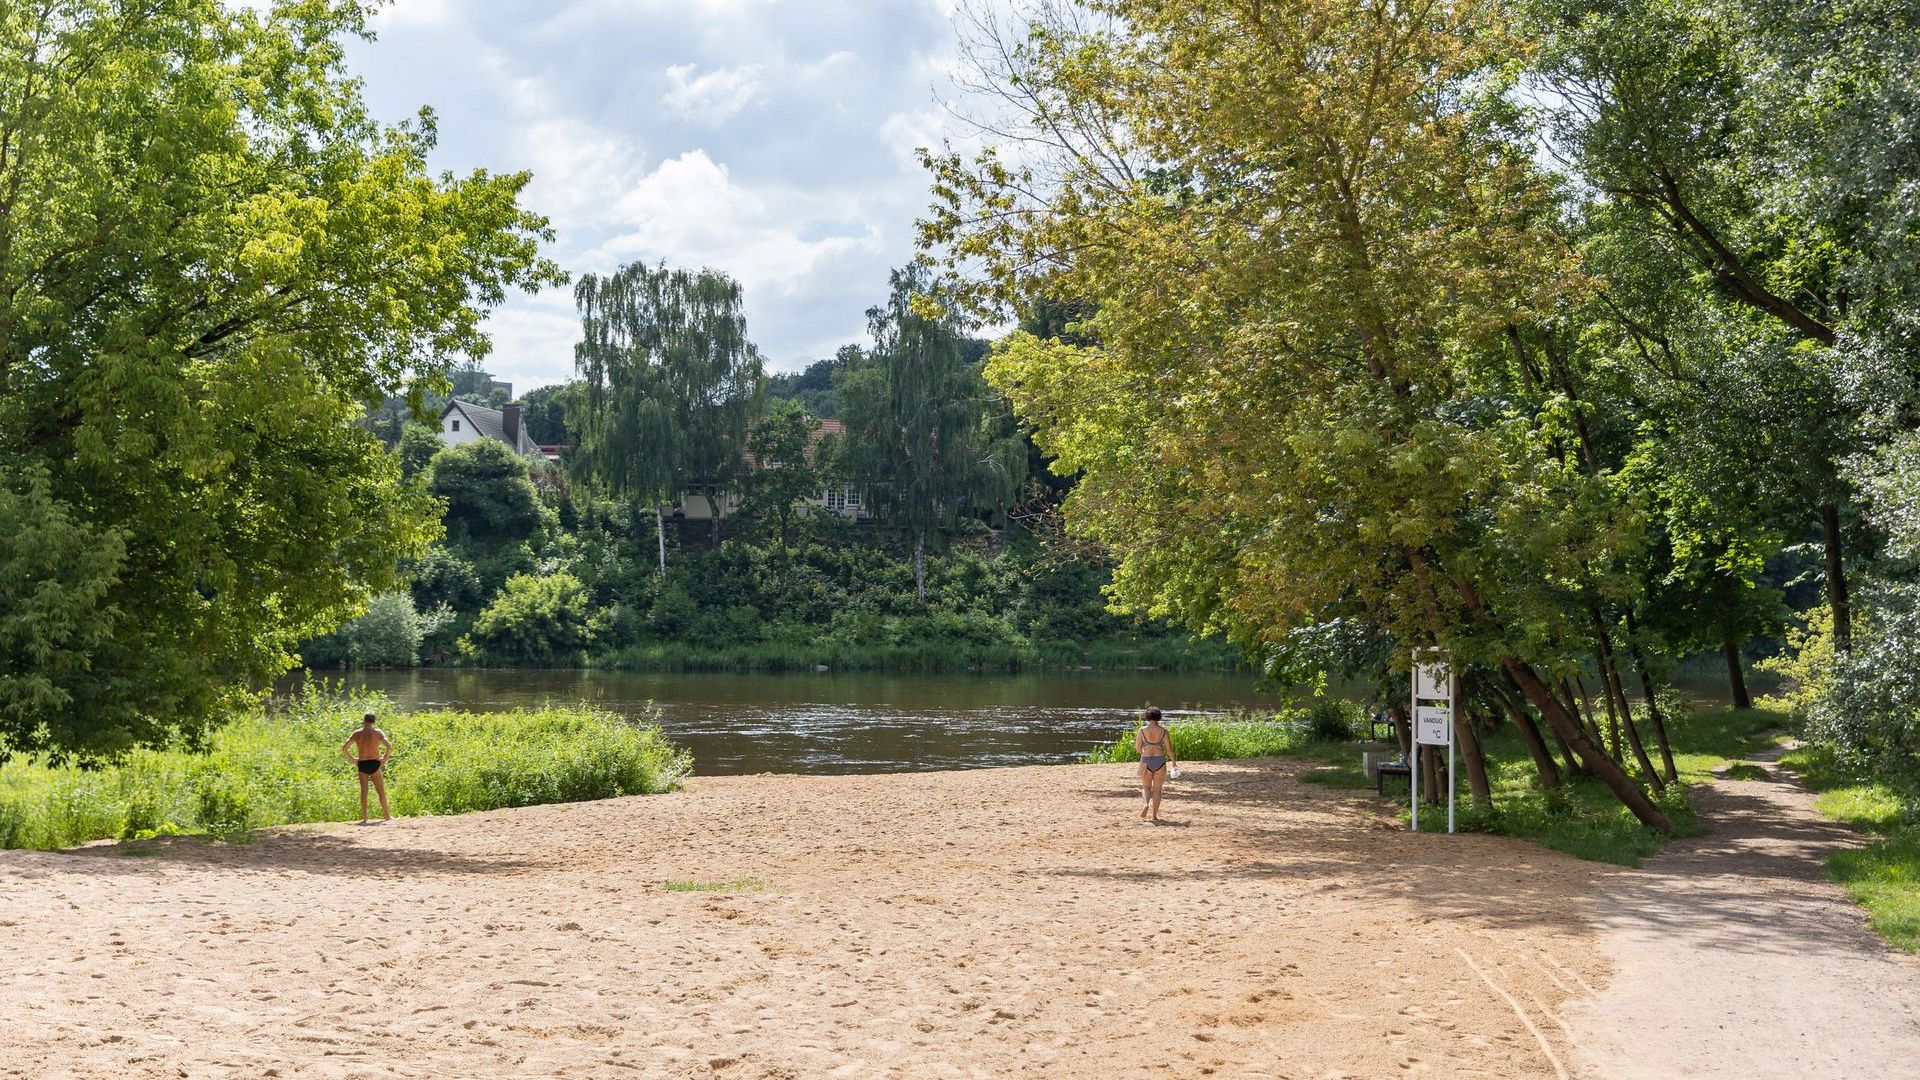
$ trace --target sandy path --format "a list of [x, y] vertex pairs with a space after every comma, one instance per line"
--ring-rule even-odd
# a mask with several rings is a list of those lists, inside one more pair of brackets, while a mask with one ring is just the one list
[[1834, 850], [1862, 842], [1858, 835], [1816, 813], [1813, 796], [1771, 763], [1778, 752], [1766, 756], [1769, 780], [1722, 780], [1694, 791], [1695, 804], [1713, 831], [1705, 836], [1671, 842], [1639, 870], [1604, 878], [1593, 915], [1617, 974], [1603, 994], [1566, 1010], [1582, 1045], [1575, 1056], [1580, 1075], [1611, 1080], [1722, 1077], [1744, 1080], [1909, 1080], [1920, 1077], [1920, 964], [1891, 950], [1867, 927], [1864, 912], [1824, 876], [1823, 861]]
[[[1082, 766], [864, 777], [699, 779], [682, 794], [414, 821], [381, 828], [281, 831], [240, 847], [181, 842], [142, 858], [104, 847], [74, 854], [0, 853], [0, 1075], [38, 1077], [610, 1077], [1312, 1077], [1555, 1077], [1572, 1052], [1559, 1008], [1606, 979], [1585, 924], [1566, 915], [1606, 871], [1525, 844], [1486, 837], [1411, 836], [1375, 818], [1363, 802], [1294, 781], [1295, 762], [1196, 764], [1161, 829], [1134, 825], [1130, 767]], [[752, 878], [765, 888], [723, 895], [668, 892], [661, 882]]]

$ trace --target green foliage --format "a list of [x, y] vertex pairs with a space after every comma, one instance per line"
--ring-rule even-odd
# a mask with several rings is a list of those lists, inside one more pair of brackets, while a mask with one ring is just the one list
[[537, 534], [544, 523], [540, 504], [529, 474], [529, 463], [505, 443], [495, 439], [482, 438], [445, 449], [431, 460], [426, 487], [430, 494], [445, 501], [444, 520], [449, 538], [498, 546], [528, 540]]
[[248, 716], [215, 732], [204, 755], [177, 748], [133, 751], [113, 767], [86, 769], [18, 758], [0, 766], [0, 847], [60, 848], [109, 837], [136, 839], [190, 832], [238, 840], [250, 829], [293, 823], [356, 820], [360, 815], [353, 769], [337, 753], [341, 742], [369, 707], [382, 713], [381, 725], [396, 744], [388, 779], [391, 804], [397, 816], [440, 814], [670, 791], [690, 771], [690, 759], [663, 738], [657, 728], [579, 706], [484, 714], [437, 712], [396, 714], [378, 697], [301, 694], [286, 709]]
[[575, 470], [608, 491], [643, 504], [670, 502], [697, 486], [708, 491], [726, 487], [736, 475], [762, 380], [762, 360], [747, 336], [740, 286], [726, 275], [709, 269], [696, 272], [632, 264], [607, 276], [584, 274], [574, 290], [584, 336], [575, 353], [581, 381], [566, 416], [577, 437]]
[[569, 445], [575, 440], [567, 424], [567, 413], [570, 408], [575, 408], [579, 393], [579, 383], [569, 383], [539, 387], [521, 396], [522, 421], [530, 438], [538, 445]]
[[419, 423], [407, 423], [402, 429], [397, 446], [397, 452], [403, 478], [411, 479], [426, 472], [433, 460], [445, 447], [441, 432], [437, 428]]
[[743, 510], [749, 517], [770, 518], [777, 522], [781, 550], [787, 549], [795, 507], [802, 499], [819, 495], [823, 485], [821, 473], [813, 460], [813, 436], [819, 422], [795, 401], [780, 401], [758, 423], [747, 441], [754, 463], [743, 484], [745, 499]]
[[[1002, 407], [988, 397], [977, 369], [962, 357], [964, 337], [958, 311], [944, 309], [921, 268], [910, 266], [892, 273], [889, 301], [867, 311], [874, 349], [835, 376], [846, 426], [845, 442], [834, 448], [833, 470], [861, 492], [886, 520], [913, 538], [917, 555], [969, 510], [999, 510], [1011, 503], [1025, 478], [1026, 450]], [[924, 582], [915, 585], [924, 600]]]
[[[1294, 713], [1262, 718], [1246, 716], [1224, 719], [1171, 719], [1165, 722], [1176, 759], [1182, 761], [1240, 759], [1257, 757], [1306, 754], [1321, 747], [1324, 742], [1314, 732], [1302, 714]], [[1113, 744], [1093, 750], [1086, 760], [1091, 763], [1118, 763], [1139, 761], [1134, 729], [1117, 738]]]
[[593, 639], [596, 630], [591, 598], [583, 584], [573, 575], [563, 573], [544, 576], [516, 575], [508, 579], [496, 599], [482, 611], [462, 645], [485, 660], [514, 664], [562, 666], [579, 662]]
[[11, 492], [44, 474], [54, 503], [32, 511], [43, 531], [71, 528], [49, 588], [70, 596], [45, 658], [57, 687], [61, 665], [85, 659], [87, 699], [37, 691], [29, 726], [5, 733], [16, 749], [51, 748], [101, 755], [209, 725], [288, 667], [295, 642], [327, 629], [393, 579], [395, 563], [422, 550], [432, 531], [428, 503], [399, 482], [399, 465], [362, 421], [363, 403], [442, 379], [449, 355], [484, 355], [483, 315], [512, 289], [549, 286], [562, 276], [537, 254], [547, 223], [517, 206], [527, 174], [437, 174], [426, 163], [436, 138], [430, 113], [395, 128], [374, 122], [343, 62], [347, 39], [366, 33], [368, 7], [358, 2], [278, 4], [270, 11], [203, 0], [81, 1], [5, 9], [0, 25], [0, 249], [0, 471]]

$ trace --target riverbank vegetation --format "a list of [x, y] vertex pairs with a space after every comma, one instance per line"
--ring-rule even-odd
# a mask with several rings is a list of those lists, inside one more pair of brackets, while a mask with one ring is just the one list
[[1851, 765], [1830, 746], [1804, 746], [1785, 755], [1780, 762], [1819, 796], [1817, 806], [1824, 815], [1852, 826], [1873, 837], [1864, 847], [1834, 853], [1827, 862], [1830, 875], [1867, 909], [1874, 929], [1908, 953], [1920, 952], [1920, 809], [1920, 791], [1913, 777]]
[[[1692, 835], [1698, 829], [1684, 792], [1688, 786], [1707, 782], [1761, 748], [1789, 718], [1779, 711], [1722, 709], [1695, 712], [1680, 706], [1667, 716], [1678, 777], [1661, 798], [1674, 826], [1668, 833], [1644, 826], [1603, 784], [1590, 777], [1570, 779], [1557, 788], [1542, 787], [1525, 744], [1510, 727], [1485, 726], [1476, 732], [1491, 798], [1476, 800], [1462, 791], [1456, 810], [1456, 828], [1526, 839], [1580, 858], [1631, 866], [1656, 850], [1667, 834]], [[1361, 754], [1384, 745], [1365, 741], [1364, 715], [1354, 703], [1324, 699], [1277, 714], [1175, 720], [1168, 724], [1176, 757], [1184, 762], [1278, 756], [1306, 759], [1318, 763], [1299, 775], [1302, 782], [1337, 788], [1374, 790], [1374, 783], [1362, 769]], [[1088, 755], [1088, 762], [1133, 762], [1139, 759], [1130, 733]], [[1422, 829], [1445, 829], [1444, 804], [1422, 804]], [[1398, 779], [1387, 784], [1392, 808], [1403, 818], [1411, 817], [1403, 786], [1398, 797], [1391, 796]]]
[[[1019, 331], [996, 343], [986, 371], [1059, 471], [1077, 476], [1062, 508], [1069, 532], [1111, 553], [1115, 605], [1229, 633], [1276, 679], [1341, 674], [1375, 682], [1407, 741], [1405, 673], [1415, 649], [1441, 648], [1459, 672], [1462, 770], [1476, 814], [1512, 816], [1531, 795], [1577, 803], [1590, 784], [1654, 833], [1685, 829], [1676, 714], [1661, 683], [1677, 658], [1712, 650], [1726, 657], [1737, 705], [1746, 705], [1744, 644], [1805, 620], [1800, 655], [1832, 676], [1798, 714], [1811, 739], [1913, 776], [1920, 706], [1911, 620], [1917, 551], [1901, 537], [1917, 516], [1920, 298], [1913, 142], [1895, 133], [1913, 107], [1914, 22], [1901, 5], [1781, 3], [1478, 4], [1415, 8], [1113, 0], [969, 23], [980, 152], [929, 154], [937, 201], [922, 227], [927, 254], [949, 269], [941, 300]], [[1488, 747], [1515, 738], [1531, 787], [1510, 783]]]
[[112, 838], [131, 840], [186, 834], [241, 841], [253, 829], [290, 824], [359, 820], [358, 782], [353, 768], [338, 751], [365, 711], [375, 709], [396, 750], [388, 769], [390, 804], [396, 817], [445, 814], [670, 791], [690, 771], [691, 761], [653, 726], [580, 706], [481, 714], [434, 711], [395, 713], [378, 695], [344, 695], [318, 690], [300, 694], [283, 707], [255, 713], [216, 729], [203, 750], [177, 746], [132, 751], [108, 768], [80, 768], [20, 755], [0, 764], [0, 847], [52, 849]]

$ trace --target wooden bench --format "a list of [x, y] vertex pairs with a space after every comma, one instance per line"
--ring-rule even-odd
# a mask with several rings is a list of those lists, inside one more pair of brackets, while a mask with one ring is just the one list
[[1380, 762], [1375, 767], [1376, 789], [1378, 794], [1384, 798], [1384, 790], [1385, 780], [1388, 775], [1406, 777], [1411, 785], [1411, 766], [1403, 760], [1394, 762]]

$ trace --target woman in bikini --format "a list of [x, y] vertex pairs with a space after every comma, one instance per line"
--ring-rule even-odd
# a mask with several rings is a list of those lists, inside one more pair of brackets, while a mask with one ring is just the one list
[[1142, 788], [1143, 805], [1139, 815], [1140, 820], [1158, 823], [1161, 798], [1168, 771], [1176, 762], [1171, 745], [1170, 732], [1163, 725], [1161, 711], [1157, 708], [1148, 708], [1144, 715], [1145, 722], [1136, 734], [1135, 748], [1140, 758], [1139, 776]]

